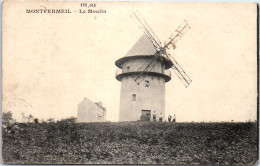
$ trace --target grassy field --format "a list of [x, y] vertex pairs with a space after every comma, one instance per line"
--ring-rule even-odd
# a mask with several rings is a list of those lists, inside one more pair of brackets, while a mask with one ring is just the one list
[[129, 122], [111, 123], [107, 122], [105, 123], [69, 123], [29, 124], [24, 130], [16, 129], [13, 135], [3, 130], [2, 137], [2, 155], [4, 164], [60, 164], [64, 163], [69, 164], [164, 164], [194, 164], [207, 165], [212, 164], [217, 165], [230, 164], [235, 165], [240, 164], [256, 164], [258, 161], [258, 128], [257, 123], [189, 123], [141, 122]]

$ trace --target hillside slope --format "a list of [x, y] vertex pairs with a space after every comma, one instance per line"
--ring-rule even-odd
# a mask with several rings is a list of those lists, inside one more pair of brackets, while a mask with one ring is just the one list
[[107, 123], [73, 123], [69, 124], [63, 123], [35, 124], [30, 124], [22, 130], [17, 128], [14, 135], [3, 130], [2, 137], [2, 159], [5, 164], [60, 164], [64, 163], [69, 164], [141, 164], [195, 164], [206, 165], [213, 164], [217, 165], [224, 164], [230, 164], [234, 165], [241, 164], [256, 164], [258, 161], [258, 142], [257, 123], [181, 123], [137, 122], [131, 122]]

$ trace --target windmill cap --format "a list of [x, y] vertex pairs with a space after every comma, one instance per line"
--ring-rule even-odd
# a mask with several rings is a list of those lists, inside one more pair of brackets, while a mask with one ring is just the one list
[[127, 53], [125, 56], [126, 57], [136, 55], [153, 55], [157, 52], [156, 49], [155, 49], [153, 44], [148, 37], [144, 34], [139, 38], [139, 39]]
[[[139, 38], [139, 39], [127, 53], [125, 56], [119, 59], [115, 62], [115, 65], [120, 68], [122, 68], [122, 64], [126, 62], [128, 59], [137, 58], [149, 58], [149, 59], [153, 57], [156, 52], [157, 52], [153, 44], [148, 37], [144, 34]], [[165, 70], [173, 66], [172, 62], [167, 59], [164, 57], [163, 57], [165, 65]]]

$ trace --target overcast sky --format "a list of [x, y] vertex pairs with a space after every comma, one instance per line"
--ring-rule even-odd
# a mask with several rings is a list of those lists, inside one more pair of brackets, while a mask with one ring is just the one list
[[40, 9], [44, 7], [52, 9], [70, 9], [77, 12], [80, 8], [80, 2], [44, 2], [40, 3], [20, 2], [8, 2], [4, 4], [3, 15], [3, 91], [5, 100], [4, 109], [12, 111], [16, 119], [20, 119], [22, 113], [31, 114], [40, 119], [54, 118], [59, 119], [77, 115], [77, 105], [86, 97], [95, 102], [100, 100], [107, 109], [107, 120], [118, 121], [119, 115], [120, 89], [120, 82], [115, 79], [115, 61], [125, 55], [142, 34], [140, 30], [130, 16], [136, 8], [144, 16], [154, 31], [162, 41], [166, 40], [184, 19], [190, 24], [191, 28], [183, 38], [177, 43], [177, 47], [173, 52], [175, 58], [193, 81], [187, 89], [172, 71], [172, 80], [166, 84], [166, 115], [175, 113], [178, 121], [239, 121], [256, 120], [257, 108], [257, 73], [256, 20], [256, 4], [252, 3], [166, 3], [110, 2], [96, 2], [97, 8], [106, 10], [107, 14], [81, 14], [74, 12], [70, 14], [32, 14], [25, 13], [25, 9]]

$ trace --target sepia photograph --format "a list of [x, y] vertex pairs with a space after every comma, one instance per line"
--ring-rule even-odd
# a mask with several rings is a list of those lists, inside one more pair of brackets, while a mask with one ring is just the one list
[[2, 4], [2, 143], [2, 164], [87, 164], [176, 165], [257, 165], [259, 161], [258, 83], [258, 16], [258, 4], [251, 2], [136, 2], [102, 1], [4, 0]]

